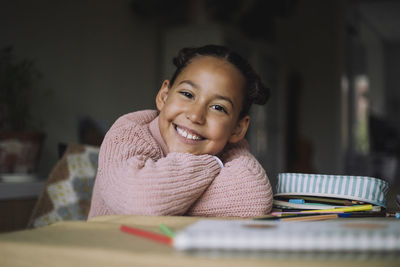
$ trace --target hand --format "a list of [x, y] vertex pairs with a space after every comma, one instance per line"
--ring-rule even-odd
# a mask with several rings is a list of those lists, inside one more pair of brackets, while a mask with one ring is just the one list
[[249, 148], [248, 142], [244, 139], [236, 143], [228, 143], [221, 154], [219, 156], [220, 158], [224, 163], [229, 162], [241, 156], [249, 153], [248, 146]]

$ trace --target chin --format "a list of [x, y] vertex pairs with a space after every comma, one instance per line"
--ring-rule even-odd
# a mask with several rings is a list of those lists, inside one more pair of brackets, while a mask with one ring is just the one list
[[173, 152], [184, 153], [188, 153], [193, 155], [197, 155], [208, 154], [206, 153], [201, 153], [203, 152], [196, 151], [189, 149], [185, 149], [181, 147], [183, 146], [178, 147], [180, 148], [174, 149], [170, 149], [169, 151]]

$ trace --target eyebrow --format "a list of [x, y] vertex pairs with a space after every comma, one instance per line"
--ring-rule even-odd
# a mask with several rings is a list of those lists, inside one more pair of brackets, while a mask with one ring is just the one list
[[[224, 100], [228, 102], [232, 105], [233, 108], [234, 106], [234, 104], [232, 100], [228, 97], [222, 95], [216, 94], [215, 96], [216, 98]], [[201, 87], [199, 86], [195, 83], [189, 80], [184, 80], [180, 82], [179, 85], [182, 84], [186, 83], [195, 88], [198, 89]]]

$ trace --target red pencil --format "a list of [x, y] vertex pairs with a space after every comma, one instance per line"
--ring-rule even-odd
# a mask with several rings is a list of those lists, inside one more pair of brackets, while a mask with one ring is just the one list
[[150, 239], [157, 242], [163, 243], [168, 245], [172, 245], [172, 238], [171, 238], [167, 236], [152, 232], [140, 229], [130, 227], [125, 225], [121, 225], [120, 230], [124, 232], [138, 236], [145, 238]]

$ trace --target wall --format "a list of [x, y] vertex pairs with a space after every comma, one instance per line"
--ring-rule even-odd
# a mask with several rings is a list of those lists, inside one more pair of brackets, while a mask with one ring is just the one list
[[159, 87], [157, 72], [158, 64], [156, 55], [157, 43], [156, 24], [133, 17], [129, 0], [108, 1], [102, 0], [68, 1], [36, 0], [0, 1], [0, 47], [13, 44], [18, 58], [27, 57], [36, 60], [37, 66], [43, 74], [42, 87], [51, 90], [51, 95], [38, 99], [35, 113], [42, 118], [44, 131], [48, 133], [40, 165], [40, 175], [45, 177], [57, 160], [57, 146], [59, 142], [77, 142], [77, 121], [80, 116], [88, 115], [102, 122], [106, 129], [120, 115], [135, 110], [154, 107], [154, 97]]
[[360, 37], [365, 46], [366, 58], [366, 74], [369, 79], [369, 83], [370, 105], [371, 111], [376, 115], [383, 116], [386, 114], [385, 97], [385, 79], [384, 52], [383, 41], [380, 36], [366, 21], [362, 20], [360, 23]]
[[[344, 162], [341, 138], [341, 97], [340, 78], [343, 72], [344, 53], [343, 49], [344, 21], [343, 13], [344, 1], [323, 1], [311, 0], [309, 1], [299, 1], [295, 15], [288, 19], [282, 19], [278, 21], [277, 40], [277, 46], [280, 50], [282, 64], [286, 75], [292, 71], [299, 71], [303, 78], [302, 93], [299, 100], [300, 104], [299, 113], [299, 130], [300, 134], [310, 140], [313, 148], [312, 163], [316, 172], [337, 174], [342, 172]], [[285, 86], [281, 89], [286, 90]]]
[[400, 132], [400, 76], [400, 42], [391, 42], [385, 44], [385, 70], [386, 68], [385, 76], [387, 87], [387, 92], [385, 96], [386, 104], [387, 102], [388, 115], [387, 117], [390, 123]]

